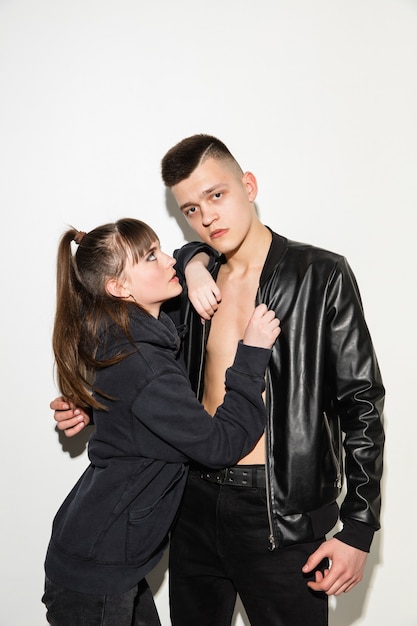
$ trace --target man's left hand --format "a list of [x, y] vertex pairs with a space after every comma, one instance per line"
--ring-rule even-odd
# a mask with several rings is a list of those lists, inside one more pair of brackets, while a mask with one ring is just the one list
[[328, 558], [331, 563], [330, 568], [320, 572], [315, 572], [315, 581], [306, 583], [313, 591], [321, 591], [327, 594], [336, 596], [349, 591], [362, 579], [368, 553], [348, 545], [337, 539], [333, 538], [322, 543], [318, 549], [311, 555], [302, 569], [304, 573], [310, 572], [316, 568], [324, 558]]

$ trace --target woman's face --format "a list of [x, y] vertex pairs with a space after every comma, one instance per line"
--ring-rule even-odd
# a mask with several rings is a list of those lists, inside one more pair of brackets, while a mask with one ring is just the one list
[[154, 241], [150, 248], [140, 260], [136, 263], [129, 259], [124, 270], [124, 277], [123, 288], [125, 291], [124, 297], [128, 298], [130, 296], [149, 313], [155, 317], [158, 317], [162, 303], [180, 294], [182, 289], [174, 269], [175, 259], [161, 251], [159, 241]]

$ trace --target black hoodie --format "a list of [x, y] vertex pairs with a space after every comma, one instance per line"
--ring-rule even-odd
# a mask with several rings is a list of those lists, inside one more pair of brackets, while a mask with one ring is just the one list
[[158, 562], [167, 543], [167, 534], [178, 509], [187, 477], [187, 463], [189, 459], [213, 468], [233, 465], [251, 450], [264, 429], [266, 414], [262, 398], [265, 371], [271, 351], [239, 344], [233, 366], [226, 371], [226, 394], [213, 419], [204, 409], [193, 393], [184, 367], [178, 356], [179, 339], [173, 322], [162, 312], [158, 320], [136, 309], [131, 318], [132, 347], [121, 331], [114, 327], [103, 349], [102, 357], [125, 349], [132, 354], [119, 363], [98, 372], [95, 383], [97, 387], [111, 396], [114, 400], [102, 400], [110, 410], [94, 412], [95, 431], [90, 439], [88, 452], [91, 463], [67, 497], [56, 515], [45, 564], [46, 576], [58, 586], [85, 593], [102, 594], [124, 593], [139, 582]]

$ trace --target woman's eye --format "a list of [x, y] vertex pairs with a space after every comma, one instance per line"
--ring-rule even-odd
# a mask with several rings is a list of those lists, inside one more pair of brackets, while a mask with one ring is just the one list
[[222, 194], [222, 192], [217, 192], [212, 196], [216, 199], [217, 199], [221, 198]]
[[149, 254], [147, 258], [148, 261], [152, 261], [156, 260], [156, 256], [153, 252]]

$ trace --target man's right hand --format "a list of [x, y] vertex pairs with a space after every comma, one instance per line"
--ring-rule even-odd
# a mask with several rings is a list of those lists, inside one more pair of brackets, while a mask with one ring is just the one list
[[50, 407], [54, 412], [54, 419], [56, 420], [58, 429], [64, 432], [67, 437], [71, 437], [77, 434], [86, 426], [90, 423], [90, 417], [84, 410], [67, 401], [63, 397], [59, 397], [50, 402]]

